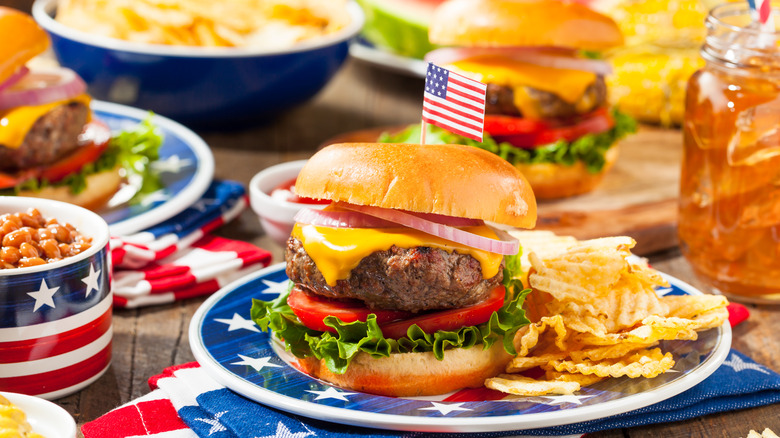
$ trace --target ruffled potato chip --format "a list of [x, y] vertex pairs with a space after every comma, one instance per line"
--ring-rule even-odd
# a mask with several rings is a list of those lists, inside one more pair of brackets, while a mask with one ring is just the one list
[[570, 395], [580, 389], [580, 384], [573, 381], [540, 381], [519, 375], [504, 374], [486, 380], [485, 386], [492, 389], [511, 394], [525, 396], [537, 396], [553, 394], [566, 395]]
[[578, 373], [603, 377], [618, 377], [627, 376], [633, 378], [643, 377], [652, 378], [672, 368], [675, 362], [671, 353], [664, 353], [658, 348], [650, 350], [639, 350], [619, 359], [608, 359], [596, 362], [587, 360], [579, 362], [569, 360], [553, 361], [550, 365], [557, 371], [561, 372]]

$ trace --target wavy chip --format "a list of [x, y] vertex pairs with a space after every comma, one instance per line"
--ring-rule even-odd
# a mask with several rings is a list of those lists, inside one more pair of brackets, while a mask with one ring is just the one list
[[568, 395], [572, 394], [580, 389], [580, 384], [573, 381], [542, 381], [529, 378], [521, 375], [502, 374], [494, 378], [486, 379], [485, 386], [492, 389], [511, 394], [525, 396], [538, 396], [551, 394]]
[[728, 304], [726, 297], [719, 295], [666, 295], [660, 299], [667, 306], [669, 310], [666, 316], [671, 316], [683, 318], [693, 318], [699, 315], [718, 309], [725, 309]]
[[672, 368], [675, 362], [671, 353], [663, 353], [658, 347], [651, 350], [641, 350], [617, 359], [610, 359], [597, 362], [591, 361], [576, 362], [569, 360], [554, 361], [550, 364], [556, 371], [573, 373], [592, 374], [601, 377], [618, 377], [627, 376], [633, 378], [643, 377], [652, 378]]
[[507, 366], [506, 371], [509, 373], [521, 372], [527, 370], [537, 367], [544, 367], [555, 361], [558, 361], [566, 359], [568, 353], [561, 352], [557, 353], [553, 353], [536, 356], [527, 356], [523, 357], [519, 356], [513, 358]]
[[545, 370], [545, 377], [547, 381], [572, 382], [576, 382], [582, 387], [594, 384], [605, 379], [606, 378], [593, 375], [588, 375], [576, 373], [560, 372], [553, 370]]
[[567, 330], [560, 315], [556, 315], [551, 317], [543, 317], [539, 322], [525, 326], [518, 331], [514, 339], [515, 347], [519, 356], [527, 356], [530, 350], [534, 348], [537, 344], [541, 335], [549, 328], [553, 328], [556, 334], [554, 344], [561, 350], [565, 349], [564, 343], [567, 336]]

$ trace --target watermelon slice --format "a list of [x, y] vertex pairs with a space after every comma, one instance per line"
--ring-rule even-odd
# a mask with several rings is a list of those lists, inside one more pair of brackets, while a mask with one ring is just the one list
[[421, 59], [428, 52], [437, 48], [428, 41], [428, 24], [434, 10], [443, 0], [358, 0], [366, 15], [366, 24], [361, 35], [369, 42], [380, 48], [405, 56]]

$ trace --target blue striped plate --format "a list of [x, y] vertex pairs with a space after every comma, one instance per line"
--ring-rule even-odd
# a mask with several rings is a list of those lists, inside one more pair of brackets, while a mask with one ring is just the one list
[[[250, 320], [251, 299], [271, 300], [286, 289], [285, 265], [281, 263], [257, 272], [225, 287], [206, 301], [195, 314], [190, 326], [190, 345], [197, 360], [212, 378], [239, 394], [268, 406], [311, 418], [359, 426], [397, 430], [449, 432], [479, 432], [533, 429], [597, 419], [633, 410], [659, 402], [685, 391], [709, 376], [726, 359], [731, 343], [731, 331], [727, 322], [719, 328], [702, 332], [696, 341], [662, 342], [661, 349], [674, 353], [676, 364], [671, 371], [652, 379], [608, 379], [583, 389], [573, 396], [518, 397], [509, 395], [499, 400], [462, 401], [454, 402], [453, 394], [421, 398], [391, 398], [342, 389], [304, 374], [290, 364], [295, 360], [281, 348], [275, 339], [259, 330]], [[664, 276], [672, 286], [658, 292], [664, 294], [702, 294], [691, 286], [670, 276]]]

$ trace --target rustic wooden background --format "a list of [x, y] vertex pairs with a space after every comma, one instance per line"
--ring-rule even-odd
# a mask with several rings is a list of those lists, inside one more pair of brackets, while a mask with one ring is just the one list
[[[349, 131], [419, 122], [423, 84], [421, 80], [391, 73], [349, 60], [342, 71], [314, 100], [300, 108], [280, 116], [276, 121], [247, 130], [224, 132], [199, 132], [213, 150], [216, 161], [216, 177], [247, 183], [256, 172], [275, 163], [306, 158], [325, 140]], [[95, 419], [112, 408], [148, 393], [147, 379], [167, 366], [194, 360], [188, 344], [187, 331], [190, 319], [204, 299], [192, 299], [173, 304], [135, 310], [116, 309], [114, 316], [113, 362], [106, 374], [86, 389], [56, 401], [75, 417], [79, 424]], [[780, 404], [707, 416], [686, 421], [645, 427], [609, 431], [588, 435], [600, 438], [633, 437], [744, 437], [750, 429], [762, 430], [768, 427], [780, 433]], [[780, 373], [780, 306], [749, 306], [752, 318], [734, 329], [733, 347]], [[674, 209], [668, 198], [663, 198], [656, 207], [650, 203], [632, 213], [643, 224], [659, 220], [663, 226], [653, 228], [648, 241], [656, 245], [647, 256], [656, 268], [703, 288], [674, 244]], [[624, 155], [631, 157], [651, 156], [663, 168], [641, 167], [636, 172], [664, 171], [666, 184], [674, 180], [674, 162], [679, 151], [678, 133], [646, 128], [646, 133]], [[275, 262], [282, 261], [281, 249], [264, 234], [254, 214], [247, 210], [240, 218], [219, 230], [219, 235], [248, 241], [271, 251]], [[604, 232], [626, 232], [632, 229], [607, 211], [600, 218]], [[29, 11], [31, 0], [3, 0], [3, 4]], [[564, 217], [575, 232], [582, 215]], [[620, 166], [626, 172], [631, 172], [631, 167]], [[668, 156], [657, 154], [663, 150]]]

